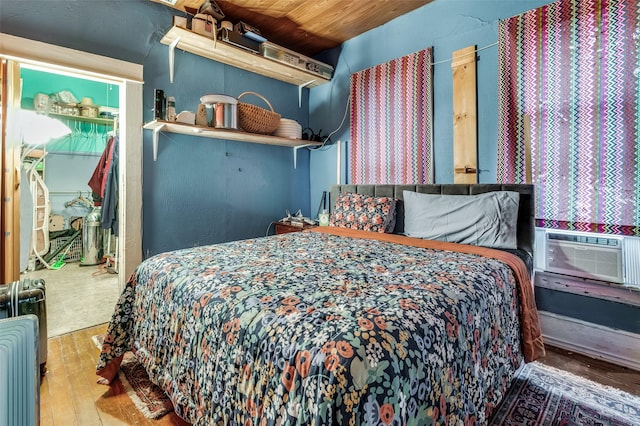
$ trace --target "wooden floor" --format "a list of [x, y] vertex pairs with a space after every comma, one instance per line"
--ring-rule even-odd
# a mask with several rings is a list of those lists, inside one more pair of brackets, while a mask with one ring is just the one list
[[[92, 336], [106, 332], [106, 325], [100, 325], [49, 339], [47, 366], [48, 371], [41, 384], [41, 425], [80, 425], [85, 426], [100, 425], [188, 425], [173, 413], [156, 420], [149, 420], [139, 412], [124, 392], [120, 382], [117, 378], [110, 387], [96, 383], [95, 367], [99, 352], [92, 342]], [[540, 361], [548, 365], [563, 369], [605, 385], [612, 386], [633, 394], [640, 396], [640, 373], [601, 361], [553, 348], [548, 348], [546, 357]]]
[[125, 392], [119, 379], [114, 380], [111, 386], [96, 384], [98, 376], [94, 373], [99, 352], [92, 340], [92, 336], [106, 332], [106, 324], [51, 338], [48, 341], [47, 373], [41, 383], [41, 425], [63, 425], [67, 426], [76, 425], [86, 426], [99, 425], [188, 425], [173, 412], [157, 420], [149, 420], [140, 413]]

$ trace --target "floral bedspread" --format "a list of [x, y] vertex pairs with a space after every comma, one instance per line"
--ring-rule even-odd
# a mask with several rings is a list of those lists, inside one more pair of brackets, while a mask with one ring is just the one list
[[522, 359], [520, 346], [517, 291], [514, 275], [505, 263], [478, 255], [414, 247], [385, 242], [312, 232], [301, 232], [174, 251], [149, 258], [138, 267], [123, 291], [111, 321], [96, 371], [108, 381], [116, 375], [123, 352], [133, 350], [153, 381], [162, 387], [173, 401], [177, 414], [195, 425], [269, 425], [409, 425], [485, 423], [501, 399]]

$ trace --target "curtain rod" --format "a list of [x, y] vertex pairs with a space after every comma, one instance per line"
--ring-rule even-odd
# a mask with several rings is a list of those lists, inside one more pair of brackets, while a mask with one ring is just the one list
[[[475, 50], [464, 55], [460, 55], [462, 56], [460, 57], [476, 53], [480, 51], [484, 50], [497, 45], [499, 43], [497, 42], [490, 44], [480, 48], [475, 49]], [[451, 62], [453, 58], [449, 58], [439, 61], [433, 62], [429, 65], [435, 65], [443, 63]]]

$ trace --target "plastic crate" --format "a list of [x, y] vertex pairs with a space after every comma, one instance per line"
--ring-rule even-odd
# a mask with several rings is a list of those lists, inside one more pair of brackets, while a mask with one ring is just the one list
[[[58, 256], [63, 253], [68, 249], [65, 255], [64, 260], [66, 262], [80, 261], [82, 257], [82, 235], [80, 234], [75, 237], [75, 239], [70, 246], [60, 252]], [[64, 237], [58, 237], [51, 240], [50, 252], [53, 252], [57, 249], [62, 246], [70, 240], [73, 236], [66, 236]]]

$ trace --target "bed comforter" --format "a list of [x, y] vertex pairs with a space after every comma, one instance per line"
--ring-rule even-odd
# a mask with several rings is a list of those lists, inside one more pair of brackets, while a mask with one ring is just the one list
[[168, 393], [179, 416], [196, 425], [349, 424], [353, 425], [484, 424], [504, 394], [523, 359], [532, 360], [544, 353], [530, 283], [523, 262], [511, 254], [475, 247], [333, 228], [319, 228], [317, 232], [301, 232], [181, 250], [157, 255], [141, 263], [124, 289], [109, 325], [96, 371], [107, 384], [116, 376], [123, 354], [131, 349], [154, 381]]

